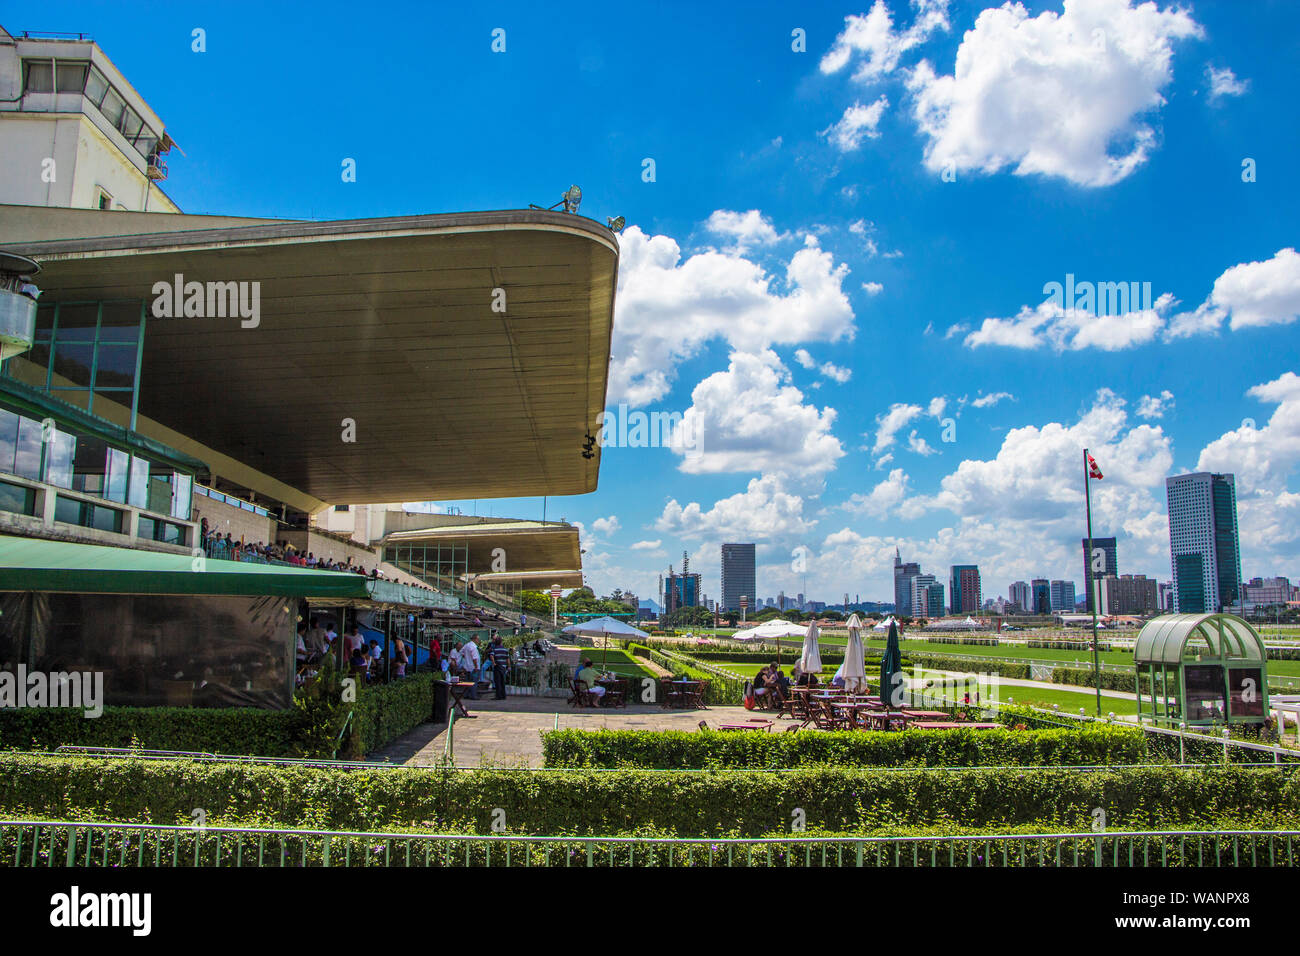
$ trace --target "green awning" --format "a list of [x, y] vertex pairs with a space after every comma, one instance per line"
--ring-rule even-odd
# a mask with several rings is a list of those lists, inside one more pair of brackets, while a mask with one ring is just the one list
[[459, 603], [453, 596], [352, 573], [194, 557], [188, 555], [0, 535], [0, 591], [143, 594], [279, 596], [310, 599], [315, 603], [329, 602], [397, 605], [420, 608], [455, 608]]

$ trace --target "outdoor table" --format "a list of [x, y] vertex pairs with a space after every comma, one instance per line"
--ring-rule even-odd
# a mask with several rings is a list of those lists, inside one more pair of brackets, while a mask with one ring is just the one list
[[761, 730], [770, 732], [772, 725], [772, 721], [765, 721], [751, 720], [745, 723], [723, 724], [718, 727], [720, 731]]
[[898, 722], [906, 729], [907, 723], [907, 716], [900, 711], [886, 711], [866, 710], [865, 715], [866, 721], [876, 729], [889, 729], [891, 723]]
[[611, 692], [616, 689], [620, 681], [616, 678], [603, 678], [595, 681], [595, 684], [605, 689], [606, 693], [600, 696], [599, 705], [609, 707], [612, 699]]
[[830, 705], [833, 710], [841, 710], [849, 712], [849, 727], [857, 727], [857, 722], [856, 718], [859, 711], [865, 712], [870, 715], [870, 705], [864, 702], [849, 700], [845, 701], [832, 701]]
[[449, 691], [451, 698], [451, 707], [462, 716], [466, 717], [470, 716], [462, 701], [463, 696], [476, 685], [471, 682], [457, 682], [447, 682]]
[[911, 723], [911, 727], [918, 729], [998, 729], [1003, 727], [1001, 723], [987, 722], [934, 721], [919, 721]]
[[947, 721], [951, 716], [945, 712], [926, 710], [909, 709], [905, 708], [903, 711], [910, 720], [920, 719], [934, 721]]

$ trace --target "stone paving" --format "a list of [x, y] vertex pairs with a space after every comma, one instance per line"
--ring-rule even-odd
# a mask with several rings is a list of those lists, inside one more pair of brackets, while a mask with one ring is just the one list
[[[567, 705], [567, 697], [516, 696], [498, 702], [489, 695], [484, 699], [465, 702], [472, 718], [457, 718], [451, 736], [456, 767], [542, 765], [541, 732], [554, 729], [571, 729], [696, 730], [701, 719], [714, 728], [723, 723], [743, 723], [750, 717], [771, 715], [735, 707], [716, 706], [692, 710], [666, 710], [657, 705], [631, 704], [625, 708], [577, 708]], [[417, 766], [432, 766], [443, 762], [446, 753], [448, 725], [428, 723], [409, 732], [367, 759]], [[772, 730], [782, 730], [793, 722], [787, 720], [777, 723]]]

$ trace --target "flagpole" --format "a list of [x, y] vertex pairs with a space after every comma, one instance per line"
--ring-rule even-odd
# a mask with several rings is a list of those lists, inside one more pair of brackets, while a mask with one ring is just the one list
[[1083, 467], [1085, 479], [1085, 494], [1087, 525], [1087, 582], [1089, 586], [1088, 603], [1092, 610], [1092, 644], [1094, 663], [1094, 677], [1096, 696], [1097, 714], [1099, 718], [1102, 712], [1101, 689], [1097, 625], [1097, 607], [1100, 596], [1096, 583], [1096, 574], [1093, 568], [1093, 540], [1091, 522], [1090, 489], [1090, 467], [1088, 449], [1085, 448], [1083, 454]]

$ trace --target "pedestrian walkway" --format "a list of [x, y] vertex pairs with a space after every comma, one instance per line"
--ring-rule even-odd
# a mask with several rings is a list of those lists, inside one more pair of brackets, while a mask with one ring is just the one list
[[[711, 707], [700, 710], [665, 710], [658, 705], [630, 704], [625, 708], [575, 708], [568, 705], [565, 697], [516, 696], [504, 700], [486, 699], [465, 702], [472, 717], [456, 719], [451, 734], [454, 765], [461, 767], [502, 766], [542, 766], [542, 732], [557, 729], [682, 730], [695, 731], [701, 719], [715, 727], [723, 723], [744, 722], [748, 717], [773, 715], [745, 710], [741, 707]], [[433, 766], [443, 762], [447, 752], [448, 724], [426, 724], [417, 727], [367, 759], [416, 766]], [[779, 723], [773, 730], [784, 730]]]

